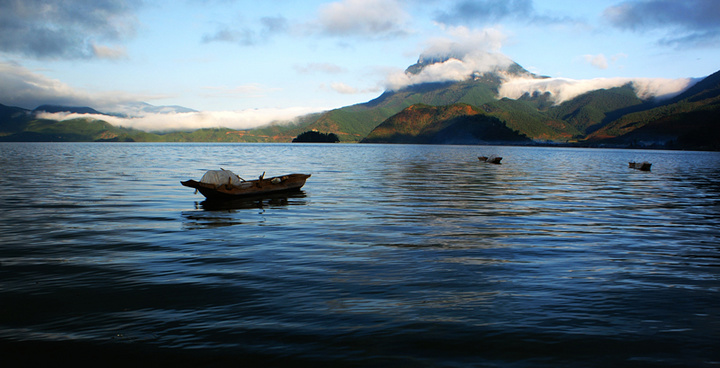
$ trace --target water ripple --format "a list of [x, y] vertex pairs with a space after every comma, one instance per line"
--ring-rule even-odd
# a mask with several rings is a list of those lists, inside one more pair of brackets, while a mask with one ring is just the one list
[[[717, 302], [720, 290], [720, 157], [717, 153], [474, 146], [196, 144], [0, 144], [0, 162], [3, 210], [0, 214], [0, 338], [6, 354], [50, 345], [79, 357], [88, 346], [121, 356], [137, 357], [143, 351], [157, 357], [168, 351], [182, 358], [182, 365], [205, 365], [207, 359], [228, 363], [250, 357], [267, 365], [392, 366], [609, 366], [638, 364], [708, 366], [720, 360], [712, 342], [720, 340]], [[178, 183], [218, 167], [230, 168], [243, 176], [305, 172], [313, 175], [300, 194], [221, 204], [206, 201]], [[654, 163], [651, 173], [628, 169], [626, 163], [639, 157]], [[480, 163], [476, 157], [489, 151], [504, 157], [502, 166]]]

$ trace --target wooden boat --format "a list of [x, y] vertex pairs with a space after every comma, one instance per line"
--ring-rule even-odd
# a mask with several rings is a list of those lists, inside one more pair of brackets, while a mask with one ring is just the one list
[[502, 157], [494, 156], [487, 157], [483, 156], [479, 156], [478, 158], [481, 162], [485, 162], [495, 164], [500, 164], [502, 159]]
[[246, 181], [228, 170], [221, 170], [226, 173], [227, 180], [220, 183], [216, 180], [205, 180], [207, 175], [212, 172], [217, 173], [221, 171], [208, 171], [201, 181], [189, 180], [180, 182], [184, 186], [194, 188], [209, 200], [228, 200], [241, 198], [254, 197], [287, 192], [299, 191], [311, 174], [289, 174], [280, 176], [265, 178], [263, 173], [258, 179]]
[[639, 170], [645, 171], [649, 171], [651, 170], [651, 166], [652, 164], [648, 162], [629, 162], [629, 168], [633, 168]]

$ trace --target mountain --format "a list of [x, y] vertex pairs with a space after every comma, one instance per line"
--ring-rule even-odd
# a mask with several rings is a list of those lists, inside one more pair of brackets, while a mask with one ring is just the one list
[[106, 122], [99, 120], [83, 118], [59, 121], [43, 119], [34, 119], [27, 121], [21, 131], [9, 134], [4, 128], [0, 135], [0, 141], [31, 141], [54, 142], [119, 141], [134, 141], [133, 136], [147, 134], [143, 132], [136, 132], [128, 129], [116, 127]]
[[[343, 142], [472, 143], [524, 142], [526, 137], [536, 144], [553, 144], [607, 147], [643, 147], [720, 150], [719, 118], [720, 114], [720, 72], [708, 76], [673, 98], [662, 101], [638, 97], [632, 82], [622, 86], [591, 91], [557, 104], [550, 93], [527, 93], [515, 99], [500, 98], [500, 91], [508, 80], [542, 81], [549, 77], [534, 75], [510, 60], [501, 60], [496, 64], [467, 64], [479, 68], [470, 72], [470, 77], [461, 81], [428, 82], [427, 75], [435, 75], [444, 64], [461, 65], [457, 56], [419, 57], [418, 62], [406, 69], [407, 85], [390, 90], [367, 102], [301, 117], [296, 124], [274, 125], [248, 130], [215, 129], [155, 134], [105, 125], [103, 121], [89, 118], [64, 121], [37, 120], [33, 111], [0, 105], [0, 140], [120, 140], [188, 142], [289, 142], [301, 133], [313, 130], [327, 134], [334, 133]], [[150, 113], [194, 111], [178, 106], [156, 106], [140, 103], [122, 107], [124, 116], [134, 116]], [[35, 111], [62, 111], [100, 114], [96, 109], [80, 107], [40, 106]]]
[[[76, 107], [53, 105], [43, 105], [31, 110], [15, 107], [0, 104], [0, 141], [24, 141], [67, 142], [78, 141], [83, 142], [102, 141], [204, 141], [211, 137], [215, 140], [221, 140], [229, 129], [225, 129], [221, 134], [212, 130], [195, 132], [193, 137], [187, 138], [180, 133], [164, 135], [149, 133], [142, 131], [114, 126], [105, 121], [98, 119], [97, 115], [108, 115], [89, 107]], [[82, 117], [60, 121], [56, 120], [39, 118], [38, 114], [43, 112], [52, 113], [63, 112], [81, 114], [92, 114], [96, 117]], [[167, 112], [169, 107], [162, 106], [156, 107], [148, 104], [140, 103], [144, 108]], [[177, 107], [178, 110], [187, 108]]]
[[54, 113], [66, 112], [70, 113], [83, 114], [96, 114], [101, 115], [104, 114], [92, 108], [88, 107], [74, 107], [54, 105], [41, 105], [33, 110], [33, 112], [37, 113], [41, 112]]
[[[720, 93], [720, 72], [707, 77], [671, 100], [659, 101], [654, 99], [644, 100], [638, 97], [631, 83], [618, 87], [591, 91], [559, 104], [554, 104], [550, 94], [526, 94], [517, 99], [498, 98], [498, 91], [504, 79], [521, 76], [539, 79], [548, 78], [532, 74], [513, 62], [508, 68], [482, 73], [474, 73], [472, 78], [460, 82], [426, 83], [411, 86], [395, 91], [387, 91], [373, 101], [329, 111], [305, 127], [338, 134], [343, 141], [354, 141], [366, 134], [365, 142], [376, 141], [378, 131], [373, 132], [374, 127], [382, 126], [384, 136], [403, 136], [403, 126], [382, 123], [412, 105], [444, 106], [462, 103], [477, 107], [489, 116], [496, 117], [509, 128], [537, 142], [586, 146], [674, 148], [720, 150], [720, 137], [717, 133], [717, 122], [720, 111], [718, 100]], [[431, 65], [447, 59], [420, 59], [405, 72], [416, 74]], [[394, 127], [395, 133], [388, 132], [390, 126]]]
[[[584, 138], [590, 133], [624, 114], [653, 106], [651, 102], [644, 101], [637, 97], [631, 85], [604, 90], [593, 91], [555, 106], [549, 93], [531, 95], [527, 94], [517, 99], [498, 98], [500, 88], [504, 81], [512, 78], [545, 79], [549, 77], [534, 75], [515, 62], [508, 62], [507, 66], [482, 73], [476, 71], [469, 79], [458, 82], [440, 82], [416, 84], [394, 91], [387, 91], [372, 101], [329, 111], [325, 113], [313, 123], [305, 126], [319, 131], [334, 132], [344, 141], [358, 141], [385, 120], [414, 104], [424, 104], [432, 106], [441, 106], [463, 103], [478, 107], [501, 120], [511, 129], [516, 130], [537, 141], [568, 142]], [[406, 74], [417, 74], [434, 64], [447, 61], [450, 57], [440, 58], [420, 58], [417, 63], [406, 69]]]
[[[359, 141], [364, 137], [374, 128], [388, 118], [408, 107], [415, 104], [425, 104], [433, 106], [441, 106], [462, 103], [479, 106], [496, 102], [499, 89], [504, 77], [522, 77], [541, 78], [529, 72], [516, 63], [508, 61], [508, 66], [485, 73], [474, 73], [469, 80], [458, 82], [451, 81], [445, 82], [435, 82], [416, 84], [394, 91], [387, 91], [377, 98], [366, 103], [359, 104], [328, 111], [315, 121], [304, 128], [336, 133], [342, 141]], [[406, 69], [405, 74], [417, 75], [424, 69], [434, 64], [445, 62], [453, 58], [451, 55], [446, 57], [427, 58], [421, 57], [416, 64], [412, 65]]]
[[128, 103], [125, 103], [118, 106], [119, 111], [111, 112], [108, 114], [121, 117], [133, 117], [142, 116], [148, 114], [159, 114], [182, 113], [198, 112], [196, 110], [177, 105], [161, 106], [157, 106], [142, 102], [132, 102]]
[[556, 106], [551, 106], [545, 110], [549, 116], [566, 122], [577, 129], [581, 135], [586, 135], [625, 114], [647, 108], [654, 104], [641, 100], [630, 84], [624, 86], [607, 89], [596, 90], [581, 95], [571, 100]]
[[670, 101], [658, 106], [625, 114], [602, 127], [588, 136], [586, 141], [595, 145], [626, 146], [649, 146], [663, 148], [673, 148], [715, 150], [720, 150], [720, 71], [707, 77]]
[[690, 102], [695, 102], [707, 99], [711, 99], [720, 95], [720, 71], [718, 71], [700, 81], [670, 101], [674, 104], [683, 100], [687, 100]]
[[34, 115], [28, 110], [17, 107], [8, 106], [0, 104], [0, 136], [4, 134], [14, 134], [22, 132], [27, 125], [27, 123], [33, 119]]
[[90, 107], [78, 107], [55, 105], [43, 105], [34, 109], [33, 112], [37, 113], [41, 112], [54, 113], [66, 112], [68, 113], [85, 114], [106, 115], [124, 117], [133, 117], [142, 116], [148, 114], [159, 114], [180, 113], [197, 112], [196, 110], [177, 105], [161, 106], [157, 106], [142, 102], [130, 102], [121, 104], [117, 107], [120, 111], [106, 112], [101, 112]]
[[[23, 123], [22, 129], [15, 129], [11, 131], [0, 124], [0, 142], [245, 142], [249, 141], [258, 142], [267, 142], [271, 139], [244, 139], [242, 132], [235, 131], [228, 129], [201, 129], [191, 132], [175, 132], [164, 134], [149, 133], [144, 131], [114, 126], [102, 120], [90, 118], [78, 118], [60, 121], [45, 119], [37, 119], [33, 118]], [[0, 104], [0, 117], [5, 109]]]
[[361, 142], [366, 143], [394, 143], [417, 144], [494, 144], [527, 143], [532, 142], [529, 138], [509, 128], [497, 118], [484, 114], [479, 108], [466, 104], [457, 104], [442, 106], [432, 106], [421, 104], [416, 104], [389, 118], [375, 128]]

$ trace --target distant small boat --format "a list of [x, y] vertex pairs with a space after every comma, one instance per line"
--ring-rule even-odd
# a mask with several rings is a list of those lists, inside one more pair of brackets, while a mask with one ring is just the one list
[[648, 162], [629, 162], [629, 168], [633, 168], [639, 170], [645, 171], [649, 171], [651, 170], [651, 166], [652, 164]]
[[502, 157], [494, 156], [487, 157], [483, 156], [478, 157], [478, 158], [481, 162], [485, 162], [495, 164], [500, 164], [502, 159]]
[[265, 178], [263, 173], [258, 179], [246, 181], [231, 171], [222, 169], [220, 170], [211, 170], [205, 173], [199, 182], [194, 180], [181, 181], [182, 185], [196, 189], [209, 200], [228, 200], [240, 198], [253, 197], [286, 192], [299, 191], [311, 174], [289, 174], [280, 176]]

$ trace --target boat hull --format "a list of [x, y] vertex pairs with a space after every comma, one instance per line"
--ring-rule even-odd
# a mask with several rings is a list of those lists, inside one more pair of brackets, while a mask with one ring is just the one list
[[204, 183], [193, 180], [181, 181], [182, 185], [195, 189], [209, 200], [229, 200], [241, 198], [259, 197], [264, 195], [288, 192], [299, 191], [311, 175], [307, 174], [288, 174], [288, 175], [245, 181], [239, 185], [225, 184], [218, 185], [210, 183]]
[[482, 162], [485, 162], [495, 164], [500, 164], [502, 159], [502, 157], [494, 156], [489, 157], [481, 156], [477, 158]]
[[632, 168], [643, 171], [649, 171], [651, 170], [651, 166], [652, 164], [648, 162], [629, 162], [629, 167]]

